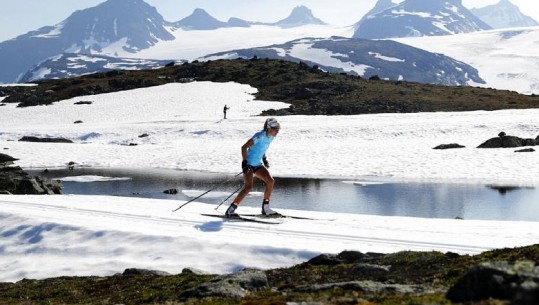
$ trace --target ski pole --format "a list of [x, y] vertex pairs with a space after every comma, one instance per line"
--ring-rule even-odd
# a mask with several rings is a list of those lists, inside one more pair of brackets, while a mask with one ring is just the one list
[[230, 198], [241, 189], [242, 189], [243, 185], [240, 185], [238, 188], [225, 199], [215, 208], [215, 210], [219, 210], [217, 209]]
[[174, 212], [180, 209], [186, 205], [201, 197], [214, 190], [220, 185], [230, 181], [238, 176], [244, 172], [241, 172], [226, 180], [219, 183], [212, 188], [198, 196], [192, 199], [181, 205], [177, 208], [171, 211]]

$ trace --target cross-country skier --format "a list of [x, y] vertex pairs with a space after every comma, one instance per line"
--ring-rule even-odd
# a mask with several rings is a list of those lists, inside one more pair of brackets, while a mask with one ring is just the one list
[[224, 108], [223, 109], [224, 119], [227, 119], [227, 110], [231, 108], [229, 107], [225, 104]]
[[262, 206], [262, 215], [274, 215], [278, 214], [269, 207], [269, 203], [274, 184], [274, 179], [268, 171], [269, 164], [266, 158], [265, 154], [271, 143], [277, 135], [280, 129], [280, 123], [274, 118], [268, 118], [265, 122], [263, 129], [258, 132], [241, 147], [242, 160], [242, 169], [245, 183], [244, 187], [234, 200], [226, 212], [226, 216], [237, 216], [236, 209], [241, 202], [249, 193], [252, 190], [254, 177], [261, 179], [265, 184], [265, 188]]

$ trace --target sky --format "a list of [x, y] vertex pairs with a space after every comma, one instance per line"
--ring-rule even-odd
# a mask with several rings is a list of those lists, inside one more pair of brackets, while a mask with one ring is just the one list
[[[234, 0], [220, 1], [216, 0], [146, 0], [147, 3], [155, 7], [167, 21], [177, 21], [191, 14], [195, 8], [202, 8], [218, 19], [226, 22], [231, 16], [254, 21], [277, 21], [286, 17], [296, 5], [304, 5], [310, 8], [315, 16], [330, 24], [341, 25], [350, 25], [360, 20], [362, 16], [374, 6], [376, 0], [338, 0], [339, 5], [325, 0], [262, 0], [258, 1]], [[16, 1], [0, 0], [0, 11], [2, 15], [0, 19], [0, 42], [39, 28], [43, 26], [55, 25], [70, 16], [74, 11], [95, 6], [105, 1], [102, 0], [20, 0]], [[539, 21], [539, 11], [537, 2], [528, 0], [511, 0], [514, 4], [518, 5], [523, 13], [528, 15]], [[463, 0], [463, 4], [467, 7], [480, 7], [497, 3], [499, 0]]]
[[[473, 220], [462, 210], [462, 220], [364, 215], [286, 209], [286, 203], [272, 201], [272, 208], [284, 214], [310, 217], [316, 220], [283, 219], [277, 224], [263, 224], [228, 220], [200, 215], [204, 213], [223, 214], [226, 204], [217, 212], [213, 205], [194, 202], [173, 213], [185, 201], [111, 196], [66, 195], [48, 196], [0, 195], [0, 282], [59, 276], [111, 275], [132, 267], [180, 273], [183, 268], [190, 267], [212, 273], [236, 272], [245, 267], [268, 268], [286, 267], [303, 262], [321, 253], [337, 253], [344, 250], [387, 253], [404, 250], [453, 252], [463, 254], [475, 254], [492, 249], [536, 244], [539, 239], [539, 222], [523, 221]], [[278, 101], [254, 101], [255, 88], [237, 83], [194, 82], [169, 84], [156, 87], [74, 98], [43, 107], [18, 108], [11, 103], [0, 107], [0, 145], [2, 152], [19, 159], [15, 164], [26, 169], [65, 168], [68, 161], [76, 161], [76, 167], [96, 167], [160, 168], [220, 172], [233, 176], [240, 171], [240, 146], [262, 127], [265, 117], [255, 116], [264, 109], [289, 107]], [[539, 168], [539, 160], [534, 153], [514, 153], [514, 149], [476, 149], [477, 145], [503, 131], [510, 135], [534, 139], [539, 133], [537, 122], [539, 109], [440, 113], [381, 114], [345, 116], [280, 116], [281, 130], [267, 152], [272, 174], [281, 177], [331, 178], [365, 187], [372, 183], [395, 181], [539, 186], [539, 178], [534, 169]], [[17, 142], [23, 135], [43, 137], [62, 137], [74, 140], [73, 144]], [[458, 143], [467, 147], [455, 150], [432, 150], [434, 146], [444, 143]], [[237, 209], [238, 213], [257, 213], [260, 208], [244, 204]], [[181, 192], [195, 196], [203, 191], [195, 187]], [[230, 107], [226, 120], [222, 119], [222, 109], [224, 102]], [[527, 207], [525, 213], [539, 215], [539, 207]], [[74, 105], [81, 100], [92, 101], [90, 105]], [[229, 193], [213, 194], [225, 198]], [[95, 182], [108, 177], [94, 177]], [[138, 138], [145, 132], [149, 137]]]

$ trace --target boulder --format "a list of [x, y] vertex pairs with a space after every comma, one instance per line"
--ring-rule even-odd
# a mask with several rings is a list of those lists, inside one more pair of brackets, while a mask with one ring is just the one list
[[10, 165], [13, 161], [17, 161], [19, 159], [15, 158], [14, 158], [6, 154], [0, 153], [0, 164], [2, 163], [6, 163], [10, 162]]
[[166, 276], [170, 275], [170, 273], [162, 271], [157, 270], [153, 270], [134, 268], [127, 268], [129, 269], [125, 269], [122, 275], [143, 275], [162, 276]]
[[498, 134], [498, 137], [492, 138], [479, 145], [477, 148], [511, 148], [525, 146], [533, 146], [538, 145], [537, 139], [525, 139], [513, 136], [506, 135], [505, 131]]
[[36, 177], [31, 177], [18, 166], [9, 166], [12, 162], [11, 160], [17, 160], [17, 159], [5, 154], [0, 154], [0, 178], [0, 194], [61, 194], [62, 185], [59, 181], [46, 179], [38, 176]]
[[523, 149], [517, 150], [514, 152], [533, 152], [536, 150], [532, 148], [526, 148], [528, 149]]
[[24, 136], [18, 141], [33, 142], [39, 142], [58, 143], [73, 143], [73, 141], [63, 138], [42, 138], [30, 136]]
[[472, 269], [452, 287], [448, 290], [446, 297], [451, 301], [457, 303], [466, 303], [470, 302], [490, 299], [509, 300], [513, 300], [513, 304], [539, 304], [539, 268], [531, 261], [520, 261], [515, 263], [501, 262], [485, 262], [478, 265]]
[[435, 147], [432, 149], [450, 149], [461, 148], [465, 148], [465, 146], [456, 143], [452, 143], [450, 144], [442, 144]]
[[268, 288], [269, 286], [268, 280], [265, 272], [255, 269], [246, 269], [236, 274], [218, 276], [210, 281], [193, 288], [183, 291], [180, 295], [183, 299], [194, 298], [214, 297], [233, 298], [243, 298], [250, 292]]

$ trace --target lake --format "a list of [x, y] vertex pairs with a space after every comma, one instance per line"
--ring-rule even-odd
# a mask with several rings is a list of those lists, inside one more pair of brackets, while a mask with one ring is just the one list
[[[436, 218], [460, 218], [467, 219], [539, 221], [539, 190], [535, 188], [499, 187], [479, 184], [394, 182], [369, 180], [370, 181], [325, 179], [275, 178], [276, 182], [271, 202], [272, 208], [278, 210], [279, 208], [389, 216], [402, 216]], [[216, 188], [196, 201], [218, 205], [243, 184], [242, 176], [237, 176], [213, 173], [183, 171], [163, 169], [118, 169], [78, 168], [74, 170], [26, 171], [31, 175], [37, 175], [62, 180], [64, 194], [104, 195], [125, 196], [179, 200], [190, 200], [210, 189]], [[252, 194], [241, 203], [248, 206], [259, 206], [262, 200], [263, 184], [257, 180]], [[164, 190], [177, 189], [178, 194], [165, 194]], [[220, 207], [223, 212], [233, 198], [233, 196]]]

